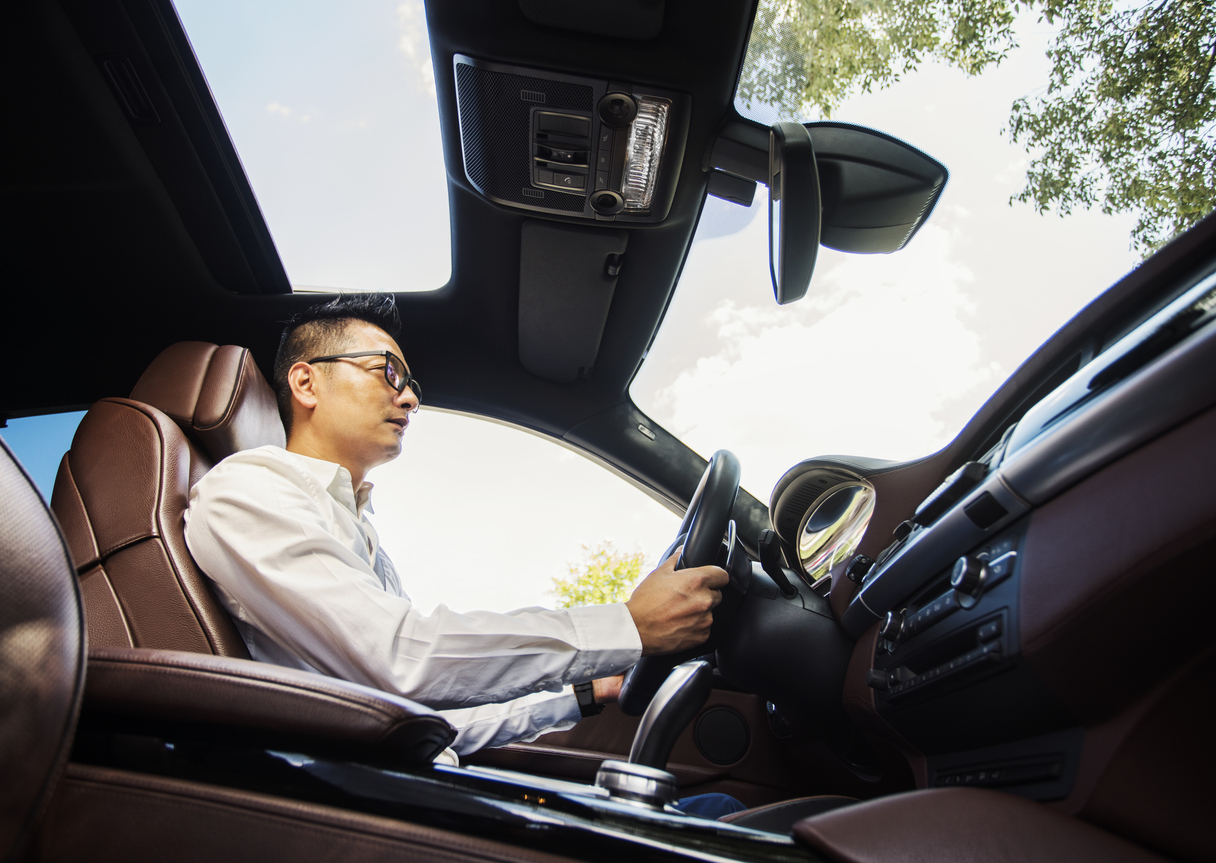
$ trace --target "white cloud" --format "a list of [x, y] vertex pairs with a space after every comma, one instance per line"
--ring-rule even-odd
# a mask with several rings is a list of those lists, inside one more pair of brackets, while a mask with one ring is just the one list
[[265, 110], [270, 113], [278, 115], [285, 118], [291, 118], [294, 116], [300, 123], [307, 123], [321, 112], [313, 110], [308, 113], [299, 114], [295, 114], [291, 108], [277, 101], [273, 101], [267, 104]]
[[434, 96], [435, 92], [434, 70], [429, 47], [429, 38], [425, 15], [425, 9], [422, 0], [408, 0], [398, 6], [398, 24], [400, 31], [399, 48], [406, 55], [413, 70], [418, 75], [415, 82], [420, 90]]
[[[795, 306], [744, 305], [727, 298], [710, 309], [707, 319], [717, 336], [717, 350], [704, 356], [657, 393], [661, 410], [656, 418], [701, 453], [728, 447], [743, 459], [745, 486], [763, 498], [788, 466], [810, 455], [837, 453], [900, 459], [922, 456], [947, 443], [962, 423], [953, 414], [968, 416], [1004, 374], [996, 364], [983, 361], [981, 338], [970, 326], [975, 309], [967, 291], [973, 274], [953, 258], [951, 232], [931, 225], [923, 228], [914, 242], [896, 256], [852, 256], [816, 276], [812, 294]], [[942, 414], [952, 408], [949, 422]]]

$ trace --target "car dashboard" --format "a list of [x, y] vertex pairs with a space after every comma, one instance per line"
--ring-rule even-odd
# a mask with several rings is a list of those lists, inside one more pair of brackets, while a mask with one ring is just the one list
[[[856, 725], [895, 744], [911, 762], [919, 787], [993, 787], [1095, 818], [1123, 818], [1126, 807], [1109, 787], [1110, 775], [1140, 769], [1172, 805], [1194, 808], [1194, 800], [1158, 758], [1210, 751], [1210, 742], [1194, 727], [1149, 748], [1129, 729], [1193, 684], [1205, 653], [1205, 611], [1216, 597], [1210, 575], [1216, 507], [1216, 457], [1210, 444], [1216, 435], [1216, 326], [1216, 276], [1206, 275], [1102, 351], [1090, 351], [1073, 374], [1001, 433], [996, 444], [955, 470], [895, 528], [892, 542], [872, 558], [859, 554], [837, 565], [830, 584], [841, 627], [856, 643], [844, 682], [844, 706]], [[826, 458], [800, 470], [826, 487], [850, 476], [859, 487], [873, 488], [892, 467], [882, 462]], [[796, 554], [792, 525], [809, 525], [828, 491], [791, 512], [789, 483], [774, 493], [774, 524]], [[1133, 834], [1146, 819], [1135, 815], [1117, 826]], [[1197, 709], [1173, 704], [1171, 724]]]

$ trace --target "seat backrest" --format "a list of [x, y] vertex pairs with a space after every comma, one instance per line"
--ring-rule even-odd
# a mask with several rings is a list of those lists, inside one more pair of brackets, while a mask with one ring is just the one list
[[80, 595], [65, 542], [34, 486], [5, 445], [0, 440], [0, 778], [0, 860], [18, 859], [19, 849], [34, 827], [66, 762], [77, 718], [83, 684], [84, 638]]
[[247, 658], [245, 645], [186, 548], [183, 517], [192, 487], [216, 462], [236, 451], [268, 444], [284, 445], [285, 438], [272, 391], [246, 348], [185, 341], [169, 347], [150, 365], [128, 398], [101, 399], [86, 414], [59, 468], [51, 504], [63, 528], [79, 575], [90, 645], [159, 648]]

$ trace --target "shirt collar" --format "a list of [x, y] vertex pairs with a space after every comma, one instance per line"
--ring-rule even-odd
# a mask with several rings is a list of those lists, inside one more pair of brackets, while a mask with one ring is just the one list
[[291, 453], [311, 475], [313, 475], [328, 494], [354, 514], [357, 518], [361, 518], [364, 511], [375, 514], [369, 497], [375, 485], [364, 480], [356, 493], [352, 486], [352, 476], [346, 468], [338, 464], [296, 453]]

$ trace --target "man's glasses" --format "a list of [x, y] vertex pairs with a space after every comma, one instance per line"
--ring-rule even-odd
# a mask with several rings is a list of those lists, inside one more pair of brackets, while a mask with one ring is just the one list
[[307, 361], [310, 364], [348, 358], [356, 358], [372, 356], [379, 356], [384, 358], [386, 363], [383, 368], [385, 381], [399, 394], [408, 386], [420, 402], [421, 398], [421, 390], [419, 382], [407, 371], [403, 361], [389, 350], [381, 351], [366, 351], [316, 357]]

